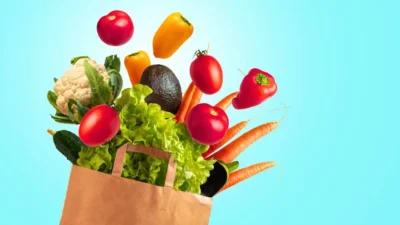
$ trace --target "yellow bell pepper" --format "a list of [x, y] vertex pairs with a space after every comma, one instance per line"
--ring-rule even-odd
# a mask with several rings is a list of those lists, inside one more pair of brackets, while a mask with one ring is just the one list
[[184, 17], [178, 11], [169, 15], [164, 21], [158, 29], [153, 38], [153, 53], [156, 58], [166, 59], [173, 55], [183, 44], [186, 41], [190, 38], [193, 32], [194, 28], [192, 24]]
[[141, 51], [136, 52], [126, 56], [124, 60], [124, 64], [128, 73], [132, 85], [134, 85], [140, 83], [140, 80], [143, 72], [149, 65], [150, 67], [150, 59], [147, 53], [146, 52], [141, 50]]

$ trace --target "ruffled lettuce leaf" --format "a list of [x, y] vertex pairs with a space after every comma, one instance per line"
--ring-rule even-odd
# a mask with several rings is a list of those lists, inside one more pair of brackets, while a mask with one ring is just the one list
[[[153, 92], [147, 85], [137, 84], [131, 88], [123, 90], [121, 98], [116, 101], [116, 105], [120, 110], [121, 128], [120, 126], [121, 136], [131, 143], [137, 144], [141, 144], [161, 149], [167, 152], [171, 153], [177, 163], [177, 169], [174, 187], [177, 190], [185, 191], [200, 194], [200, 185], [205, 183], [216, 160], [204, 160], [201, 154], [207, 150], [207, 146], [198, 143], [193, 140], [189, 134], [184, 124], [178, 123], [173, 119], [174, 115], [161, 109], [159, 105], [151, 103], [147, 104], [144, 99]], [[136, 153], [128, 153], [125, 158], [124, 166], [122, 176], [128, 178], [160, 186], [164, 184], [167, 166], [166, 162], [156, 158]]]
[[112, 169], [113, 165], [112, 160], [113, 162], [113, 158], [109, 150], [109, 145], [105, 144], [107, 145], [103, 145], [95, 147], [89, 147], [87, 150], [83, 150], [79, 152], [79, 157], [77, 161], [77, 163], [79, 166], [98, 171], [106, 173], [110, 173]]

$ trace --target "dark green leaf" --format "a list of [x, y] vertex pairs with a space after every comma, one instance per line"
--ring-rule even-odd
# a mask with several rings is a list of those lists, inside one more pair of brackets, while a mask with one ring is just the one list
[[[75, 121], [79, 123], [82, 119], [85, 114], [89, 111], [89, 109], [81, 104], [77, 101], [73, 99], [70, 99], [68, 103], [68, 115], [71, 121]], [[73, 108], [71, 108], [75, 105], [77, 109], [77, 112], [74, 112]]]
[[57, 115], [51, 115], [51, 116], [56, 122], [66, 124], [79, 124], [75, 122], [70, 120], [70, 118], [68, 116], [56, 114]]
[[57, 82], [59, 80], [57, 78], [53, 78], [54, 82]]
[[231, 173], [236, 170], [239, 166], [239, 162], [237, 161], [236, 161], [226, 164], [227, 169], [228, 167], [229, 173]]
[[77, 56], [79, 57], [72, 58], [70, 62], [73, 66], [79, 59], [86, 58], [90, 58], [87, 56]]
[[57, 98], [57, 94], [51, 91], [48, 91], [47, 96], [47, 98], [49, 102], [53, 107], [56, 111], [58, 111], [57, 104], [56, 105]]
[[112, 69], [108, 71], [108, 73], [110, 76], [109, 84], [112, 90], [112, 93], [113, 97], [112, 102], [114, 102], [117, 97], [118, 97], [121, 92], [123, 85], [123, 80], [119, 72], [113, 69]]
[[112, 93], [110, 86], [104, 81], [103, 75], [102, 77], [95, 68], [86, 61], [84, 63], [85, 73], [89, 81], [89, 84], [91, 89], [92, 107], [102, 104], [110, 104], [113, 98]]
[[109, 70], [113, 69], [119, 72], [120, 72], [120, 67], [121, 63], [119, 57], [118, 59], [117, 55], [111, 55], [107, 57], [106, 57], [104, 65], [107, 70]]

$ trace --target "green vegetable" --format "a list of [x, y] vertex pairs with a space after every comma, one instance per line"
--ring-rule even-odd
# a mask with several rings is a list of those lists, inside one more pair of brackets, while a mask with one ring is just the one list
[[47, 97], [47, 98], [49, 102], [53, 107], [56, 111], [55, 115], [51, 115], [52, 118], [57, 122], [67, 124], [78, 124], [75, 120], [71, 120], [70, 117], [63, 114], [58, 110], [56, 102], [57, 100], [57, 95], [55, 92], [49, 91], [48, 90]]
[[55, 92], [49, 91], [48, 90], [47, 97], [47, 98], [49, 102], [53, 107], [56, 111], [58, 111], [57, 104], [56, 105], [57, 98], [57, 94]]
[[71, 119], [67, 116], [58, 112], [57, 111], [55, 115], [50, 115], [56, 122], [66, 124], [79, 124], [79, 123], [75, 121], [71, 121]]
[[[68, 103], [68, 117], [69, 117], [71, 121], [75, 122], [80, 123], [83, 117], [89, 110], [88, 108], [82, 105], [77, 101], [73, 99], [70, 99]], [[75, 105], [77, 109], [77, 112], [74, 112], [73, 108], [71, 108]]]
[[112, 90], [112, 93], [113, 97], [112, 102], [114, 102], [117, 97], [118, 97], [121, 92], [123, 85], [123, 80], [119, 72], [113, 69], [107, 71], [110, 76], [109, 84]]
[[239, 162], [238, 161], [234, 161], [234, 162], [229, 163], [225, 165], [228, 169], [229, 171], [229, 173], [231, 173], [237, 169], [238, 169], [239, 165]]
[[85, 151], [81, 151], [79, 154], [79, 158], [77, 161], [77, 165], [90, 169], [98, 171], [105, 173], [111, 173], [112, 171], [114, 161], [115, 157], [116, 151], [119, 147], [126, 143], [126, 140], [118, 133], [111, 141], [103, 145], [98, 146], [94, 147], [90, 147]]
[[79, 59], [86, 58], [90, 58], [87, 56], [77, 56], [79, 57], [72, 58], [70, 62], [73, 66]]
[[[176, 121], [172, 119], [174, 115], [166, 111], [162, 111], [160, 106], [152, 103], [147, 104], [144, 99], [153, 92], [147, 85], [136, 84], [129, 91], [124, 90], [120, 101], [116, 100], [116, 105], [123, 108], [120, 112], [121, 126], [121, 135], [130, 142], [136, 144], [141, 144], [158, 148], [170, 153], [174, 158], [177, 163], [177, 170], [174, 188], [178, 190], [200, 194], [200, 185], [205, 183], [216, 160], [204, 160], [201, 154], [206, 151], [207, 147], [194, 141], [189, 134], [184, 124], [180, 123], [176, 124]], [[165, 169], [166, 163], [158, 159], [149, 156], [139, 155], [136, 153], [128, 153], [125, 159], [125, 163], [122, 176], [132, 179], [138, 180], [152, 184], [162, 185], [165, 178]]]
[[113, 69], [117, 71], [118, 72], [120, 72], [120, 67], [121, 63], [119, 57], [118, 59], [117, 55], [111, 55], [107, 57], [106, 57], [104, 65], [107, 71], [108, 70]]
[[102, 146], [93, 147], [89, 147], [87, 151], [83, 151], [79, 152], [79, 158], [76, 163], [80, 166], [90, 169], [106, 173], [110, 173], [112, 169], [113, 164], [112, 163], [112, 156], [110, 152], [109, 151], [109, 145], [100, 145]]
[[84, 151], [80, 151], [87, 148], [81, 141], [78, 136], [71, 132], [66, 130], [60, 130], [62, 131], [57, 131], [53, 136], [53, 141], [56, 147], [71, 163], [76, 164], [77, 160], [79, 157], [79, 152], [86, 152]]
[[89, 81], [89, 83], [91, 90], [92, 103], [92, 107], [102, 104], [109, 104], [112, 100], [113, 98], [111, 88], [107, 83], [105, 83], [103, 78], [98, 72], [95, 68], [86, 61], [85, 60], [84, 65], [85, 73]]

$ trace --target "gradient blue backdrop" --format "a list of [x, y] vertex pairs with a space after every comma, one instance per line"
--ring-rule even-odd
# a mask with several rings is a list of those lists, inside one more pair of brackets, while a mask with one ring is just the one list
[[[290, 0], [270, 1], [132, 1], [49, 1], [7, 1], [1, 4], [0, 11], [1, 18], [0, 53], [1, 130], [0, 224], [9, 225], [37, 224], [42, 225], [57, 225], [61, 215], [71, 164], [57, 152], [46, 129], [51, 128], [55, 130], [66, 128], [76, 132], [76, 127], [57, 124], [48, 116], [53, 110], [46, 100], [46, 92], [52, 88], [54, 77], [60, 77], [69, 66], [69, 61], [73, 56], [88, 55], [102, 63], [106, 55], [117, 54], [121, 57], [141, 49], [151, 52], [151, 38], [158, 26], [170, 12], [181, 11], [195, 26], [194, 35], [174, 56], [167, 60], [152, 59], [153, 63], [162, 63], [172, 68], [178, 76], [184, 89], [189, 83], [189, 66], [195, 49], [204, 49], [211, 43], [210, 54], [218, 58], [223, 67], [225, 80], [222, 90], [217, 95], [204, 97], [203, 101], [214, 103], [227, 94], [238, 89], [242, 76], [237, 69], [248, 70], [255, 66], [274, 74], [280, 89], [275, 97], [261, 106], [243, 111], [227, 110], [232, 124], [258, 115], [249, 125], [248, 129], [261, 123], [279, 119], [285, 111], [266, 112], [285, 103], [290, 106], [287, 117], [278, 129], [249, 148], [239, 159], [242, 167], [263, 161], [278, 161], [279, 165], [217, 196], [212, 211], [210, 225], [224, 224], [343, 225], [400, 224], [398, 210], [400, 182], [399, 177], [400, 147], [398, 138], [399, 110], [398, 104], [400, 75], [399, 42], [400, 38], [398, 9], [400, 5], [394, 1], [339, 0], [335, 1]], [[129, 43], [121, 47], [109, 47], [100, 41], [95, 30], [98, 18], [114, 9], [122, 9], [131, 15], [135, 24], [135, 35]], [[124, 69], [123, 76], [128, 79]]]

